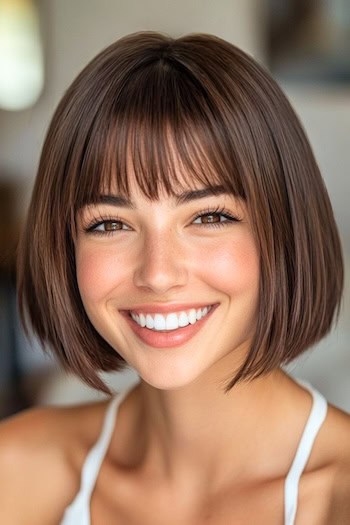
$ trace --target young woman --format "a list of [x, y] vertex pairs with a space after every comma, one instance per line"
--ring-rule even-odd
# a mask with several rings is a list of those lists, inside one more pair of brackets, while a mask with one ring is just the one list
[[[20, 311], [27, 333], [33, 330], [45, 348], [53, 350], [64, 369], [75, 374], [88, 384], [110, 395], [106, 401], [71, 407], [31, 409], [2, 423], [0, 433], [0, 522], [15, 525], [141, 525], [225, 525], [229, 524], [342, 525], [350, 522], [350, 415], [331, 405], [310, 384], [290, 378], [281, 368], [328, 333], [339, 312], [343, 283], [341, 247], [329, 199], [306, 135], [288, 101], [270, 75], [248, 55], [219, 37], [196, 33], [176, 39], [154, 32], [142, 32], [123, 37], [99, 54], [81, 73], [66, 92], [55, 113], [46, 138], [26, 224], [18, 253], [18, 290]], [[122, 392], [112, 394], [98, 372], [120, 370], [129, 366], [136, 370], [140, 382]]]

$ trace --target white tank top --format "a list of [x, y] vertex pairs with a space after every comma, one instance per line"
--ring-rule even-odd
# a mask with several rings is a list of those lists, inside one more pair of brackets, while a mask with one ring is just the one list
[[[90, 500], [99, 472], [102, 463], [108, 448], [114, 429], [119, 406], [128, 393], [135, 385], [131, 385], [111, 400], [106, 411], [103, 427], [99, 438], [88, 454], [82, 469], [80, 490], [73, 501], [66, 509], [60, 525], [91, 525], [90, 512]], [[295, 379], [299, 384], [309, 390], [313, 398], [313, 403], [311, 411], [303, 431], [295, 456], [285, 480], [284, 491], [284, 525], [294, 525], [297, 507], [299, 480], [310, 455], [315, 439], [327, 413], [327, 400], [307, 382], [299, 379]]]

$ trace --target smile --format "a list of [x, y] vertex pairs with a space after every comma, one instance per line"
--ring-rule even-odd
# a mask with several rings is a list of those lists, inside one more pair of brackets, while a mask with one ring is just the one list
[[166, 315], [159, 313], [152, 314], [148, 313], [142, 313], [138, 314], [130, 311], [130, 315], [135, 322], [142, 328], [147, 328], [154, 331], [170, 331], [185, 327], [190, 324], [193, 325], [207, 315], [212, 308], [212, 305], [197, 309], [197, 310], [193, 308], [185, 311], [176, 312], [172, 312]]
[[219, 305], [218, 303], [198, 308], [193, 308], [186, 310], [180, 310], [167, 313], [147, 313], [147, 310], [137, 313], [131, 310], [124, 310], [122, 313], [128, 325], [138, 340], [150, 347], [161, 349], [169, 349], [181, 346], [187, 343], [198, 333], [199, 333], [208, 322]]

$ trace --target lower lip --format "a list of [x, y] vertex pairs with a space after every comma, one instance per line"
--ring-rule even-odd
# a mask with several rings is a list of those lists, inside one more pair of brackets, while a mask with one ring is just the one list
[[218, 305], [217, 304], [212, 306], [211, 310], [201, 319], [192, 325], [190, 324], [185, 327], [179, 328], [176, 330], [159, 332], [140, 326], [131, 318], [129, 313], [123, 312], [129, 325], [135, 334], [145, 343], [150, 346], [157, 348], [177, 347], [186, 343], [199, 332]]

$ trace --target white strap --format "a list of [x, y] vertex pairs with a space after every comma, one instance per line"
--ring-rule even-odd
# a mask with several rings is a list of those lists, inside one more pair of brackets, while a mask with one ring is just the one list
[[309, 458], [313, 444], [320, 428], [326, 417], [327, 411], [327, 401], [323, 396], [306, 381], [294, 378], [299, 384], [309, 390], [313, 398], [313, 406], [306, 424], [293, 462], [285, 481], [284, 493], [285, 505], [284, 509], [285, 513], [285, 525], [294, 525], [297, 507], [299, 480]]
[[66, 510], [63, 520], [60, 525], [71, 525], [79, 522], [77, 520], [78, 518], [81, 525], [90, 525], [90, 503], [91, 495], [95, 486], [98, 475], [109, 445], [114, 429], [119, 407], [121, 403], [129, 392], [136, 385], [132, 384], [123, 391], [115, 396], [110, 402], [107, 408], [101, 433], [99, 438], [95, 444], [90, 450], [86, 458], [82, 469], [80, 489], [76, 497]]
[[103, 461], [107, 451], [114, 429], [119, 407], [121, 403], [134, 385], [131, 385], [112, 399], [106, 411], [102, 430], [99, 438], [87, 456], [82, 471], [82, 478], [81, 489], [84, 493], [90, 499], [93, 490]]

